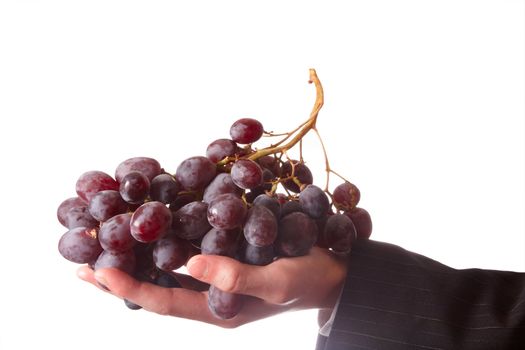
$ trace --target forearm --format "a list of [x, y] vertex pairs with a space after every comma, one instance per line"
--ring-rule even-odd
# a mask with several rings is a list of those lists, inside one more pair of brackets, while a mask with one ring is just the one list
[[504, 349], [525, 341], [525, 280], [525, 274], [474, 269], [468, 270], [456, 270], [424, 257], [395, 246], [377, 242], [370, 241], [357, 243], [350, 256], [348, 276], [331, 332], [327, 349], [338, 349], [342, 342], [374, 348], [405, 349], [410, 346], [423, 348], [464, 349]]

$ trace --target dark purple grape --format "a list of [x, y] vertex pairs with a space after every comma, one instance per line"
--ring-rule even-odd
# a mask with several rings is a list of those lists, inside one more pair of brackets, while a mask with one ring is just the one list
[[130, 301], [126, 299], [124, 299], [124, 303], [126, 306], [127, 307], [132, 310], [139, 310], [143, 308], [141, 306]]
[[217, 196], [222, 194], [229, 193], [234, 194], [240, 197], [242, 193], [242, 189], [235, 185], [232, 179], [230, 174], [225, 173], [221, 173], [216, 176], [206, 188], [203, 195], [203, 201], [209, 203]]
[[124, 252], [118, 253], [114, 253], [107, 251], [103, 251], [98, 258], [95, 263], [94, 268], [95, 271], [104, 268], [115, 268], [132, 275], [135, 268], [136, 263], [136, 259], [135, 254], [133, 250], [129, 250]]
[[147, 243], [159, 239], [166, 234], [172, 223], [172, 216], [171, 212], [163, 203], [154, 201], [152, 202], [148, 202], [139, 207], [132, 215], [130, 226], [132, 235], [137, 241]]
[[230, 319], [237, 315], [242, 308], [244, 299], [243, 295], [225, 292], [211, 285], [208, 292], [208, 304], [209, 308], [214, 315], [219, 318], [224, 319]]
[[321, 218], [323, 216], [328, 214], [330, 208], [330, 204], [327, 196], [323, 190], [318, 187], [314, 185], [309, 185], [299, 194], [299, 202], [302, 208], [302, 211], [310, 216], [315, 219]]
[[175, 178], [184, 189], [189, 191], [200, 190], [209, 184], [216, 174], [216, 165], [207, 158], [200, 156], [191, 157], [183, 161], [178, 167], [176, 171]]
[[[312, 184], [314, 179], [310, 170], [304, 163], [300, 163], [296, 161], [293, 161], [294, 165], [293, 170], [293, 176], [298, 180], [300, 184], [305, 185]], [[281, 172], [281, 178], [286, 178], [292, 176], [292, 165], [289, 160], [282, 165]], [[298, 184], [291, 179], [290, 179], [283, 182], [283, 186], [287, 189], [293, 192], [298, 193], [300, 192], [300, 188]]]
[[172, 226], [177, 236], [187, 240], [192, 240], [201, 238], [212, 228], [207, 219], [208, 204], [200, 201], [196, 201], [185, 205], [173, 214], [173, 219]]
[[97, 193], [104, 190], [113, 190], [118, 191], [119, 187], [118, 183], [109, 175], [103, 172], [99, 171], [89, 171], [82, 174], [79, 178], [76, 183], [76, 191], [79, 197], [87, 203], [89, 203], [93, 196]]
[[245, 240], [240, 253], [242, 262], [246, 263], [246, 264], [262, 266], [270, 264], [273, 260], [275, 255], [274, 250], [274, 246], [270, 245], [261, 247], [254, 246], [249, 244]]
[[131, 171], [123, 177], [122, 181], [120, 182], [119, 191], [123, 199], [127, 202], [133, 204], [139, 204], [144, 202], [149, 193], [150, 186], [150, 182], [147, 177], [143, 173], [136, 171]]
[[280, 220], [278, 236], [274, 245], [277, 253], [282, 256], [286, 256], [290, 257], [306, 255], [317, 240], [318, 231], [317, 226], [315, 221], [307, 215], [301, 212], [294, 212], [289, 214]]
[[235, 155], [238, 147], [236, 143], [229, 139], [217, 139], [208, 145], [206, 152], [206, 156], [214, 163], [216, 163], [227, 157]]
[[221, 229], [233, 229], [239, 227], [243, 224], [246, 214], [246, 204], [239, 198], [232, 194], [223, 194], [216, 197], [210, 202], [207, 213], [207, 217], [209, 222], [213, 227]]
[[254, 188], [253, 188], [249, 190], [251, 191], [246, 194], [246, 198], [247, 202], [252, 203], [254, 199], [258, 196], [266, 193], [267, 192], [271, 191], [275, 178], [271, 172], [267, 169], [263, 169], [263, 173], [262, 174], [263, 178], [263, 182], [258, 186]]
[[234, 257], [238, 249], [239, 237], [240, 232], [239, 229], [231, 230], [225, 230], [214, 228], [212, 228], [203, 238], [200, 245], [201, 250], [201, 254], [210, 255], [219, 255], [223, 256]]
[[182, 286], [174, 276], [168, 273], [160, 272], [159, 275], [155, 281], [155, 284], [161, 287], [168, 288], [182, 288]]
[[191, 248], [189, 242], [173, 235], [169, 235], [155, 242], [153, 252], [153, 260], [158, 268], [165, 271], [172, 271], [177, 269], [184, 265], [188, 260]]
[[276, 197], [272, 197], [266, 194], [260, 194], [262, 195], [257, 196], [253, 202], [253, 205], [260, 205], [265, 207], [269, 209], [274, 215], [276, 219], [279, 219], [281, 214], [281, 205]]
[[239, 187], [245, 189], [251, 189], [257, 187], [261, 185], [263, 180], [263, 175], [261, 167], [255, 162], [251, 160], [245, 159], [240, 159], [235, 162], [232, 167], [231, 172], [232, 181]]
[[261, 168], [269, 170], [272, 174], [274, 176], [278, 176], [280, 173], [280, 163], [278, 159], [273, 156], [268, 155], [257, 159], [258, 164], [262, 167]]
[[154, 178], [151, 182], [150, 190], [150, 194], [151, 200], [161, 202], [165, 204], [169, 204], [175, 201], [180, 190], [180, 186], [173, 176], [169, 174], [160, 174]]
[[278, 230], [277, 225], [277, 219], [270, 209], [263, 206], [255, 205], [248, 211], [247, 218], [243, 230], [244, 236], [247, 242], [250, 244], [258, 247], [271, 245], [276, 239]]
[[116, 169], [115, 173], [115, 177], [118, 182], [122, 182], [122, 180], [129, 172], [136, 171], [143, 173], [148, 179], [150, 181], [157, 175], [161, 174], [162, 170], [159, 162], [153, 158], [143, 157], [135, 157], [126, 160], [119, 164]]
[[360, 192], [358, 188], [354, 184], [347, 182], [339, 185], [334, 189], [333, 194], [333, 200], [334, 204], [338, 209], [348, 211], [354, 209], [359, 202], [360, 198]]
[[336, 214], [329, 217], [324, 227], [324, 231], [323, 235], [325, 244], [334, 251], [340, 253], [346, 253], [350, 252], [351, 246], [356, 238], [356, 230], [350, 218], [343, 214]]
[[230, 129], [230, 135], [233, 141], [242, 144], [247, 144], [255, 142], [260, 139], [264, 131], [262, 124], [258, 121], [254, 119], [250, 118], [242, 118], [233, 123]]
[[131, 235], [130, 226], [132, 213], [125, 213], [124, 214], [120, 214], [113, 217], [108, 220], [101, 225], [98, 238], [100, 243], [104, 250], [110, 251], [114, 253], [124, 252], [132, 248], [137, 242]]
[[86, 204], [81, 198], [77, 197], [73, 197], [65, 200], [60, 204], [57, 210], [57, 218], [58, 220], [63, 226], [68, 227], [66, 221], [66, 215], [69, 210], [73, 208], [81, 207], [85, 207], [87, 205]]
[[89, 203], [88, 208], [90, 214], [97, 220], [102, 222], [107, 220], [116, 215], [127, 212], [128, 207], [127, 203], [123, 200], [118, 191], [110, 190], [105, 190], [99, 192], [95, 194]]
[[301, 204], [297, 201], [293, 200], [292, 200], [285, 202], [281, 207], [281, 217], [284, 217], [289, 214], [295, 212], [302, 212], [302, 208]]
[[198, 199], [195, 194], [191, 193], [185, 193], [177, 196], [174, 202], [170, 203], [169, 207], [172, 212], [175, 212], [184, 206], [192, 202], [197, 201], [198, 201]]
[[92, 263], [99, 255], [102, 251], [102, 249], [97, 238], [97, 230], [93, 228], [77, 227], [66, 232], [60, 239], [58, 245], [58, 249], [61, 255], [68, 260], [79, 264]]
[[357, 239], [367, 239], [371, 236], [372, 230], [372, 223], [370, 215], [364, 208], [357, 207], [350, 211], [345, 213], [352, 221], [356, 229]]
[[66, 214], [65, 218], [66, 222], [66, 226], [70, 229], [77, 227], [81, 227], [92, 228], [99, 226], [99, 221], [92, 217], [92, 216], [89, 212], [88, 208], [85, 204], [81, 207], [74, 207], [69, 210]]

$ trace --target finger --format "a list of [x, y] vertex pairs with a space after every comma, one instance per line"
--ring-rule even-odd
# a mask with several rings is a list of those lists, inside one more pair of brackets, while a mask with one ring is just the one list
[[106, 286], [102, 286], [95, 278], [94, 276], [94, 272], [90, 267], [86, 266], [82, 266], [78, 268], [77, 272], [77, 276], [81, 279], [85, 281], [106, 292], [110, 292], [109, 291]]
[[194, 277], [204, 282], [211, 284], [224, 291], [232, 293], [238, 293], [257, 297], [266, 300], [274, 301], [276, 288], [280, 288], [283, 286], [275, 286], [269, 273], [269, 269], [262, 266], [254, 266], [245, 264], [228, 257], [212, 255], [196, 255], [189, 260], [187, 265], [189, 273]]

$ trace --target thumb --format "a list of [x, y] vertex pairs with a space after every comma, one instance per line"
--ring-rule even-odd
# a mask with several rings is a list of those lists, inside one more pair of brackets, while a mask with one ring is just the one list
[[266, 300], [268, 296], [268, 284], [271, 282], [267, 270], [261, 266], [254, 266], [241, 263], [238, 261], [228, 257], [213, 255], [196, 255], [187, 262], [187, 268], [190, 274], [195, 278], [199, 280], [213, 285], [221, 290], [226, 292], [243, 294], [255, 296]]

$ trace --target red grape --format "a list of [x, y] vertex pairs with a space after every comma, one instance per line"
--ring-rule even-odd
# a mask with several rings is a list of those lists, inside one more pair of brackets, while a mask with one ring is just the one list
[[223, 319], [230, 319], [234, 317], [242, 309], [243, 303], [243, 295], [225, 292], [211, 285], [208, 292], [208, 304], [209, 308], [216, 317]]
[[278, 254], [289, 257], [306, 255], [317, 240], [318, 229], [315, 221], [307, 215], [301, 212], [293, 212], [281, 219], [279, 223], [279, 227], [278, 236], [274, 246]]
[[81, 198], [77, 197], [73, 197], [65, 200], [60, 204], [57, 210], [57, 217], [59, 221], [63, 226], [68, 227], [66, 223], [66, 215], [69, 210], [76, 207], [84, 207], [87, 205], [86, 204]]
[[235, 185], [232, 179], [230, 174], [225, 173], [221, 173], [216, 176], [206, 188], [203, 195], [203, 201], [208, 203], [212, 200], [217, 196], [221, 194], [229, 193], [237, 195], [240, 197], [242, 193], [242, 189]]
[[173, 176], [169, 174], [160, 174], [155, 177], [151, 182], [150, 189], [150, 194], [151, 200], [161, 202], [165, 204], [169, 204], [175, 201], [180, 190], [180, 186]]
[[85, 206], [71, 208], [67, 213], [65, 217], [66, 227], [70, 229], [77, 227], [81, 227], [92, 228], [99, 226], [99, 221], [92, 217], [92, 216], [89, 212], [88, 207], [84, 205]]
[[[294, 166], [293, 169], [293, 175], [297, 180], [300, 184], [305, 185], [312, 184], [314, 179], [310, 170], [304, 163], [300, 163], [296, 161], [293, 161]], [[300, 191], [300, 187], [293, 179], [289, 179], [283, 182], [283, 186], [290, 191], [297, 193], [301, 192]], [[289, 160], [282, 165], [281, 172], [281, 178], [287, 178], [292, 176], [292, 165]]]
[[336, 214], [329, 217], [324, 227], [324, 241], [327, 246], [336, 252], [341, 253], [346, 253], [350, 252], [351, 246], [356, 238], [356, 229], [350, 218], [343, 214]]
[[227, 230], [212, 228], [203, 238], [200, 245], [201, 249], [201, 254], [210, 255], [218, 255], [231, 257], [233, 258], [237, 252], [240, 233], [239, 229]]
[[299, 202], [302, 208], [302, 211], [310, 216], [315, 219], [317, 219], [327, 214], [329, 210], [330, 204], [328, 198], [323, 190], [318, 187], [314, 185], [309, 185], [299, 194]]
[[177, 236], [184, 239], [191, 240], [198, 239], [204, 236], [211, 228], [210, 224], [208, 223], [207, 216], [208, 204], [203, 202], [195, 201], [185, 205], [173, 214], [173, 221], [172, 226]]
[[233, 123], [230, 129], [230, 135], [233, 141], [242, 144], [247, 144], [255, 142], [260, 139], [264, 131], [262, 124], [258, 121], [254, 119], [248, 118], [242, 118]]
[[134, 157], [124, 161], [118, 165], [115, 172], [115, 176], [116, 180], [120, 183], [124, 177], [130, 172], [134, 171], [138, 171], [144, 174], [148, 179], [150, 181], [156, 176], [160, 174], [162, 171], [161, 167], [158, 161], [152, 158], [144, 157]]
[[233, 229], [239, 227], [243, 224], [246, 213], [246, 204], [239, 198], [232, 194], [223, 194], [214, 198], [210, 203], [208, 208], [207, 217], [209, 222], [213, 227], [221, 229]]
[[158, 268], [165, 271], [170, 271], [178, 269], [186, 263], [189, 257], [191, 248], [189, 242], [173, 235], [169, 235], [155, 242], [153, 252], [153, 260]]
[[364, 208], [357, 207], [350, 211], [345, 213], [352, 221], [356, 229], [358, 239], [367, 239], [371, 236], [372, 230], [372, 223], [370, 215]]
[[133, 204], [140, 204], [144, 202], [149, 193], [150, 187], [150, 182], [147, 177], [143, 173], [136, 171], [131, 171], [123, 177], [122, 181], [120, 182], [119, 191], [123, 199], [127, 202]]
[[280, 219], [281, 209], [281, 205], [278, 200], [277, 198], [269, 196], [270, 195], [264, 194], [260, 194], [262, 195], [257, 196], [253, 202], [253, 205], [260, 205], [265, 207], [269, 209], [274, 215], [276, 219]]
[[235, 155], [238, 147], [236, 143], [229, 139], [218, 139], [209, 144], [206, 151], [206, 155], [213, 163], [217, 163], [226, 157]]
[[102, 251], [102, 249], [97, 238], [97, 230], [84, 227], [76, 227], [66, 232], [60, 239], [58, 245], [58, 250], [63, 257], [73, 262], [81, 264], [90, 263], [94, 262]]
[[248, 212], [247, 218], [243, 230], [244, 236], [247, 242], [250, 244], [258, 247], [271, 245], [275, 240], [277, 236], [277, 221], [275, 216], [271, 210], [261, 205], [254, 205]]
[[172, 216], [171, 212], [163, 203], [154, 201], [152, 202], [148, 202], [139, 207], [132, 215], [130, 226], [131, 226], [131, 234], [137, 241], [146, 243], [154, 241], [164, 236], [171, 225], [172, 220]]
[[248, 242], [244, 241], [240, 253], [242, 261], [247, 264], [253, 265], [257, 265], [262, 266], [267, 265], [273, 261], [275, 253], [274, 252], [274, 246], [270, 245], [261, 247], [254, 246], [249, 244]]
[[118, 191], [110, 190], [105, 190], [99, 192], [95, 194], [89, 203], [88, 208], [89, 212], [96, 220], [101, 221], [105, 221], [118, 214], [126, 212], [128, 208], [127, 203], [123, 200]]
[[333, 201], [337, 208], [348, 211], [354, 209], [359, 202], [360, 198], [360, 192], [358, 188], [354, 184], [347, 182], [339, 185], [334, 189], [333, 194]]
[[98, 192], [105, 190], [114, 190], [118, 191], [119, 187], [118, 183], [109, 175], [103, 172], [99, 171], [89, 171], [82, 174], [79, 178], [76, 183], [76, 191], [79, 197], [87, 203], [88, 203], [94, 195]]
[[125, 213], [114, 216], [102, 224], [98, 236], [100, 243], [104, 250], [110, 251], [115, 253], [127, 251], [133, 247], [138, 242], [131, 236], [130, 225], [132, 213]]
[[231, 171], [231, 176], [234, 183], [239, 187], [245, 189], [251, 189], [256, 187], [262, 184], [263, 178], [263, 173], [261, 167], [255, 162], [251, 160], [245, 159], [240, 159], [233, 164]]
[[210, 183], [216, 174], [216, 165], [207, 158], [200, 156], [191, 157], [183, 161], [178, 167], [176, 171], [175, 178], [184, 189], [189, 191], [200, 190]]
[[135, 254], [133, 250], [129, 250], [119, 253], [114, 253], [107, 251], [103, 251], [98, 258], [95, 263], [94, 268], [95, 271], [104, 268], [115, 268], [132, 275], [136, 265], [136, 259]]

